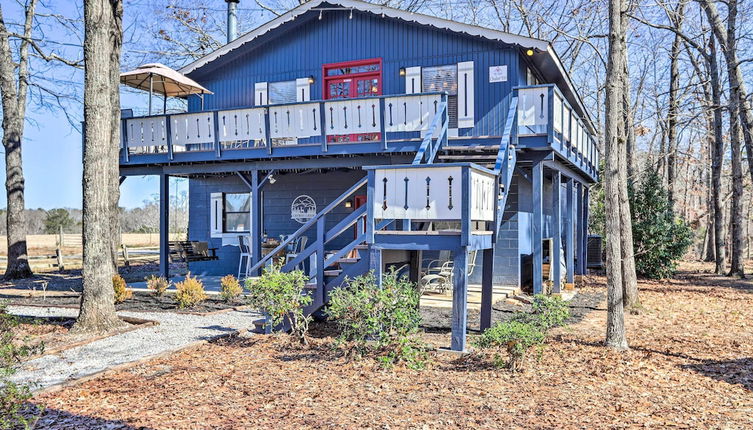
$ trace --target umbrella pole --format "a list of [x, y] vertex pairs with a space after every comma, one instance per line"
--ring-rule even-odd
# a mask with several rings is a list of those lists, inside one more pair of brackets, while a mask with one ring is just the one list
[[154, 74], [150, 73], [149, 78], [150, 83], [149, 88], [149, 99], [148, 104], [149, 114], [151, 117], [152, 113], [152, 105], [153, 85], [153, 75]]
[[166, 114], [166, 110], [167, 98], [167, 94], [164, 95], [163, 104], [163, 114], [167, 115]]

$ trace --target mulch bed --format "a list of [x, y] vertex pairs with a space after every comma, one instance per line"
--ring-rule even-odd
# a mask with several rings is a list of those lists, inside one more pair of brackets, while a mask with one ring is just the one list
[[[702, 273], [686, 273], [672, 281], [640, 283], [642, 311], [626, 316], [631, 351], [615, 352], [602, 347], [606, 314], [602, 301], [580, 317], [577, 323], [553, 331], [539, 361], [529, 358], [527, 373], [517, 374], [489, 367], [488, 361], [476, 353], [460, 357], [437, 353], [428, 369], [417, 372], [400, 367], [382, 371], [373, 360], [352, 361], [332, 349], [332, 331], [315, 330], [311, 347], [293, 347], [281, 336], [238, 337], [209, 343], [107, 375], [61, 391], [38, 396], [34, 401], [48, 408], [38, 428], [158, 428], [162, 429], [311, 428], [414, 428], [423, 429], [446, 428], [753, 428], [753, 337], [749, 328], [753, 317], [753, 298], [748, 280], [736, 286], [710, 286]], [[603, 287], [597, 282], [581, 291], [603, 295]]]
[[[172, 293], [168, 293], [162, 296], [158, 297], [150, 293], [142, 292], [134, 292], [133, 297], [122, 303], [116, 305], [116, 310], [121, 311], [148, 312], [169, 312], [199, 315], [207, 315], [239, 309], [245, 309], [243, 301], [227, 302], [216, 296], [211, 296], [205, 301], [193, 307], [181, 309], [177, 306]], [[79, 308], [80, 300], [79, 295], [71, 296], [36, 297], [16, 296], [8, 299], [10, 305], [75, 308]]]
[[107, 337], [158, 324], [156, 321], [147, 320], [135, 318], [121, 317], [121, 319], [126, 325], [110, 332], [97, 334], [87, 333], [70, 333], [76, 319], [72, 317], [42, 317], [18, 316], [19, 326], [14, 329], [15, 339], [23, 340], [26, 345], [33, 347], [43, 346], [37, 355], [26, 357], [25, 361], [37, 358], [41, 355], [56, 354], [72, 348], [84, 345]]

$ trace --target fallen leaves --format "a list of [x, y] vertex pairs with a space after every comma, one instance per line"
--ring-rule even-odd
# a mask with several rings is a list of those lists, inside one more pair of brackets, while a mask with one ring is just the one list
[[350, 361], [327, 348], [330, 338], [314, 339], [310, 349], [283, 348], [278, 337], [234, 339], [208, 344], [93, 380], [79, 386], [36, 398], [49, 409], [40, 426], [44, 428], [92, 428], [226, 429], [243, 428], [371, 428], [375, 429], [498, 428], [753, 428], [753, 341], [749, 322], [753, 320], [753, 288], [734, 284], [715, 285], [702, 273], [687, 273], [675, 281], [641, 283], [641, 300], [646, 310], [626, 317], [631, 350], [620, 354], [602, 347], [605, 311], [595, 309], [580, 322], [554, 331], [538, 364], [522, 375], [491, 369], [476, 356], [456, 357], [438, 354], [431, 369], [419, 372], [400, 368], [387, 371], [379, 370], [369, 361]]

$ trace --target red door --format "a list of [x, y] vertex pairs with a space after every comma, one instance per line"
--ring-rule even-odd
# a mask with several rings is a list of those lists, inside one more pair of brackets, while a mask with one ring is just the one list
[[[329, 64], [323, 65], [323, 89], [324, 99], [358, 98], [362, 97], [377, 96], [382, 94], [382, 68], [381, 59], [371, 59], [340, 63]], [[380, 133], [361, 133], [346, 135], [328, 136], [328, 142], [346, 142], [375, 141], [380, 140]]]

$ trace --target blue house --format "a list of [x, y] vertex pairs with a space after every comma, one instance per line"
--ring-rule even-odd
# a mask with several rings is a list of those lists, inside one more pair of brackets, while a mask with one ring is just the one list
[[[311, 274], [312, 312], [326, 304], [328, 294], [346, 279], [372, 270], [379, 274], [390, 266], [405, 265], [416, 279], [427, 256], [450, 255], [453, 262], [453, 296], [452, 349], [465, 350], [468, 282], [482, 284], [482, 328], [490, 326], [492, 286], [532, 284], [533, 293], [545, 292], [545, 260], [550, 261], [551, 292], [558, 293], [585, 272], [589, 188], [597, 179], [598, 154], [593, 123], [552, 46], [545, 41], [353, 0], [311, 0], [236, 39], [179, 71], [214, 92], [188, 98], [188, 113], [124, 118], [120, 175], [159, 175], [161, 198], [161, 271], [168, 274], [168, 176], [189, 178], [189, 240], [208, 242], [219, 253], [216, 261], [190, 262], [190, 272], [214, 276], [238, 272], [241, 240], [250, 243], [250, 275], [295, 243], [301, 248], [286, 260], [283, 271], [302, 266]], [[470, 264], [480, 268], [468, 276]]]

